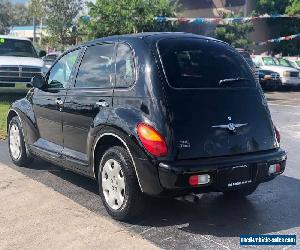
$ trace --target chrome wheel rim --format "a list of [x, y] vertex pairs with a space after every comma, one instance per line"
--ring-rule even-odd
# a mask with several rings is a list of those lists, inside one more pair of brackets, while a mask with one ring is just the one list
[[18, 127], [16, 124], [12, 124], [10, 128], [9, 138], [10, 148], [11, 155], [14, 160], [18, 160], [20, 158], [21, 154], [21, 143], [20, 132]]
[[117, 210], [118, 209], [123, 205], [125, 198], [125, 181], [122, 169], [120, 163], [113, 159], [108, 159], [105, 163], [102, 170], [102, 191], [104, 196], [107, 203], [113, 210]]

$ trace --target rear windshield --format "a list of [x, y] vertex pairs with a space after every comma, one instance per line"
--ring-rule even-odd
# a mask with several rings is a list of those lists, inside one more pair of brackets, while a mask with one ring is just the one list
[[26, 57], [32, 57], [36, 58], [37, 56], [36, 52], [31, 42], [26, 40], [21, 40], [4, 38], [0, 38], [0, 56], [7, 56]]
[[238, 78], [245, 79], [240, 81], [232, 82], [228, 85], [233, 86], [248, 86], [254, 84], [254, 78], [247, 64], [240, 55], [229, 46], [219, 42], [209, 41], [201, 39], [189, 38], [181, 38], [179, 39], [166, 39], [159, 41], [158, 46], [159, 51], [168, 81], [171, 86], [177, 88], [216, 88], [220, 87], [219, 81], [226, 79], [234, 79]]

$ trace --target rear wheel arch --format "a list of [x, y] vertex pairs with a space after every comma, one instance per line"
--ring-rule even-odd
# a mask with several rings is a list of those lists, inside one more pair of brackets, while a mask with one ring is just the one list
[[92, 170], [94, 175], [97, 179], [99, 169], [99, 165], [102, 158], [105, 152], [110, 148], [117, 146], [124, 147], [122, 148], [126, 149], [129, 154], [134, 167], [134, 171], [135, 171], [138, 182], [141, 189], [142, 191], [142, 187], [140, 183], [138, 175], [133, 156], [132, 155], [131, 151], [125, 138], [123, 138], [127, 135], [125, 133], [114, 128], [110, 129], [108, 129], [104, 131], [99, 135], [95, 141], [92, 153], [92, 165], [93, 163]]

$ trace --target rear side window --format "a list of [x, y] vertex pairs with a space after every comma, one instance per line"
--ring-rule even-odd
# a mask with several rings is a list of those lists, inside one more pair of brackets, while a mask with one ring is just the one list
[[114, 74], [114, 44], [105, 44], [103, 45], [95, 45], [88, 47], [82, 60], [78, 73], [76, 81], [75, 87], [80, 88], [112, 88], [112, 82]]
[[234, 86], [238, 83], [238, 86], [245, 86], [254, 85], [255, 83], [253, 76], [248, 66], [241, 56], [227, 45], [217, 42], [191, 38], [182, 38], [180, 39], [166, 39], [159, 41], [158, 46], [159, 51], [168, 82], [172, 87], [179, 88], [215, 88], [220, 87], [219, 82], [224, 79], [241, 78], [249, 79], [248, 80], [236, 82], [235, 84], [230, 84], [230, 86]]
[[132, 85], [135, 80], [135, 74], [134, 61], [133, 54], [131, 49], [128, 45], [124, 44], [119, 44], [117, 49], [116, 66], [116, 87], [128, 87]]

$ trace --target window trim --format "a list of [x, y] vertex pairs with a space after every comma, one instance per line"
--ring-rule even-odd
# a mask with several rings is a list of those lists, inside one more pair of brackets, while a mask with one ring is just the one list
[[[117, 43], [115, 53], [115, 80], [114, 89], [119, 90], [127, 90], [132, 89], [135, 85], [137, 81], [138, 77], [137, 67], [136, 56], [135, 50], [133, 48], [128, 42], [122, 41]], [[118, 46], [123, 44], [128, 47], [131, 51], [134, 66], [133, 73], [134, 71], [134, 76], [133, 80], [130, 85], [129, 85], [125, 87], [116, 86], [117, 82], [116, 80], [117, 78], [117, 66], [116, 62], [117, 58]]]
[[64, 88], [46, 88], [46, 91], [66, 90], [71, 88], [73, 84], [75, 79], [75, 75], [77, 75], [78, 65], [78, 64], [81, 59], [82, 55], [82, 51], [83, 47], [80, 46], [67, 51], [58, 57], [49, 70], [45, 76], [45, 80], [47, 83], [46, 87], [47, 85], [48, 87], [48, 82], [50, 73], [52, 69], [58, 62], [62, 58], [68, 54], [73, 52], [77, 50], [79, 50], [79, 52], [75, 63], [72, 70], [67, 86]]
[[82, 62], [88, 48], [93, 46], [110, 45], [114, 45], [114, 54], [113, 52], [114, 60], [114, 64], [116, 65], [115, 60], [116, 62], [116, 46], [117, 42], [113, 41], [111, 42], [98, 42], [94, 43], [84, 46], [78, 65], [72, 86], [70, 87], [74, 90], [113, 90], [115, 85], [116, 73], [115, 66], [113, 67], [114, 69], [113, 76], [111, 81], [111, 85], [112, 86], [103, 88], [97, 87], [86, 87], [88, 86], [82, 87], [76, 87], [76, 82], [80, 68], [82, 64]]

